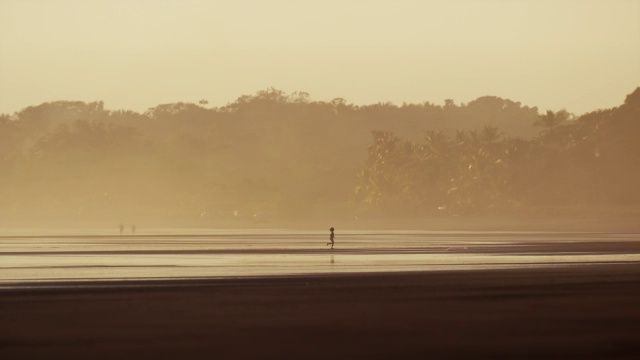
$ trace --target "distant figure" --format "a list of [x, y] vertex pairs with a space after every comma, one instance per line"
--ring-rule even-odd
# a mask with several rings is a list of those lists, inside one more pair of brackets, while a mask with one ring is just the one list
[[334, 240], [335, 236], [334, 233], [334, 229], [332, 226], [330, 229], [330, 243], [328, 243], [325, 245], [329, 246], [327, 245], [331, 244], [331, 249], [333, 249], [334, 244]]
[[136, 230], [136, 226], [134, 223], [131, 228], [131, 230], [132, 234], [134, 234], [135, 236]]
[[122, 224], [119, 225], [120, 235], [122, 235], [124, 230], [124, 225]]

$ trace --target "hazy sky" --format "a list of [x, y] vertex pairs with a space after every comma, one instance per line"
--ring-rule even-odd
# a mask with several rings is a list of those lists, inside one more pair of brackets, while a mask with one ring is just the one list
[[439, 1], [381, 0], [200, 1], [192, 0], [0, 0], [0, 113], [12, 113], [28, 106], [56, 100], [104, 101], [107, 108], [142, 111], [162, 103], [207, 99], [212, 106], [222, 106], [242, 95], [273, 87], [289, 92], [306, 90], [315, 101], [342, 97], [355, 104], [368, 104], [383, 101], [417, 103], [428, 101], [441, 105], [448, 97], [460, 104], [488, 94], [503, 97], [545, 110], [564, 108], [577, 114], [621, 104], [625, 96], [640, 85], [640, 0], [542, 0], [520, 1], [459, 0]]

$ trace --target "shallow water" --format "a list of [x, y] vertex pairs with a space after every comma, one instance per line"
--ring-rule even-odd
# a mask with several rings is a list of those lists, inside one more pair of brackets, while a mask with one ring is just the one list
[[119, 235], [110, 230], [99, 231], [73, 230], [38, 230], [19, 230], [0, 232], [0, 285], [7, 286], [40, 282], [163, 279], [177, 279], [369, 272], [460, 270], [562, 266], [585, 264], [622, 263], [640, 262], [640, 234], [520, 232], [500, 232], [350, 231], [336, 232], [336, 244], [334, 250], [327, 246], [328, 232], [281, 230], [208, 230], [158, 229], [133, 235]]

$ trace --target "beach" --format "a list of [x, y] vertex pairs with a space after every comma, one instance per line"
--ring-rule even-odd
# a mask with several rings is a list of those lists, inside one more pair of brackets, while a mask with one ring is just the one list
[[640, 352], [640, 265], [600, 265], [533, 270], [501, 270], [257, 278], [168, 282], [161, 284], [138, 283], [136, 287], [41, 289], [3, 291], [0, 298], [1, 334], [0, 353], [3, 359], [76, 359], [153, 358], [157, 359], [194, 358], [288, 358], [292, 359], [361, 358], [376, 359], [397, 358], [637, 358]]
[[[636, 358], [640, 355], [640, 271], [636, 234], [563, 234], [412, 233], [377, 234], [381, 239], [363, 245], [359, 238], [372, 239], [375, 235], [357, 233], [339, 238], [333, 253], [305, 240], [314, 240], [318, 234], [289, 234], [288, 246], [271, 240], [261, 243], [257, 235], [238, 235], [230, 246], [228, 234], [181, 238], [181, 252], [173, 248], [175, 239], [165, 242], [164, 253], [151, 253], [142, 237], [127, 255], [111, 247], [122, 245], [112, 237], [48, 238], [50, 249], [32, 247], [29, 242], [45, 244], [44, 238], [4, 238], [0, 293], [0, 359], [221, 358], [347, 359], [428, 358], [571, 358], [587, 359]], [[189, 259], [170, 268], [180, 276], [168, 277], [162, 263], [175, 261], [173, 256]], [[254, 264], [260, 258], [262, 274], [242, 270], [242, 264]], [[158, 256], [145, 267], [136, 267], [137, 256]], [[237, 238], [251, 239], [258, 249], [249, 249]], [[215, 262], [210, 268], [191, 264], [202, 259]], [[378, 262], [365, 266], [357, 265], [372, 258]], [[31, 250], [10, 245], [17, 240]], [[94, 259], [97, 265], [83, 265], [87, 258]], [[409, 268], [398, 265], [413, 257]], [[389, 238], [399, 239], [395, 245], [387, 245]], [[311, 262], [305, 271], [300, 259]], [[52, 259], [69, 263], [68, 269]], [[107, 265], [116, 258], [120, 265]], [[41, 258], [42, 267], [33, 266]]]

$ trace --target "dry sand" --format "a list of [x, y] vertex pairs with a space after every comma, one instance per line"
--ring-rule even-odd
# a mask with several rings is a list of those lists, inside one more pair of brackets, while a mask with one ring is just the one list
[[127, 283], [135, 287], [121, 287], [122, 283], [100, 283], [108, 287], [83, 286], [54, 289], [40, 288], [0, 291], [0, 359], [191, 359], [282, 358], [297, 359], [518, 358], [576, 358], [583, 359], [640, 358], [640, 264], [631, 264], [580, 265], [534, 269], [368, 274], [226, 279]]

